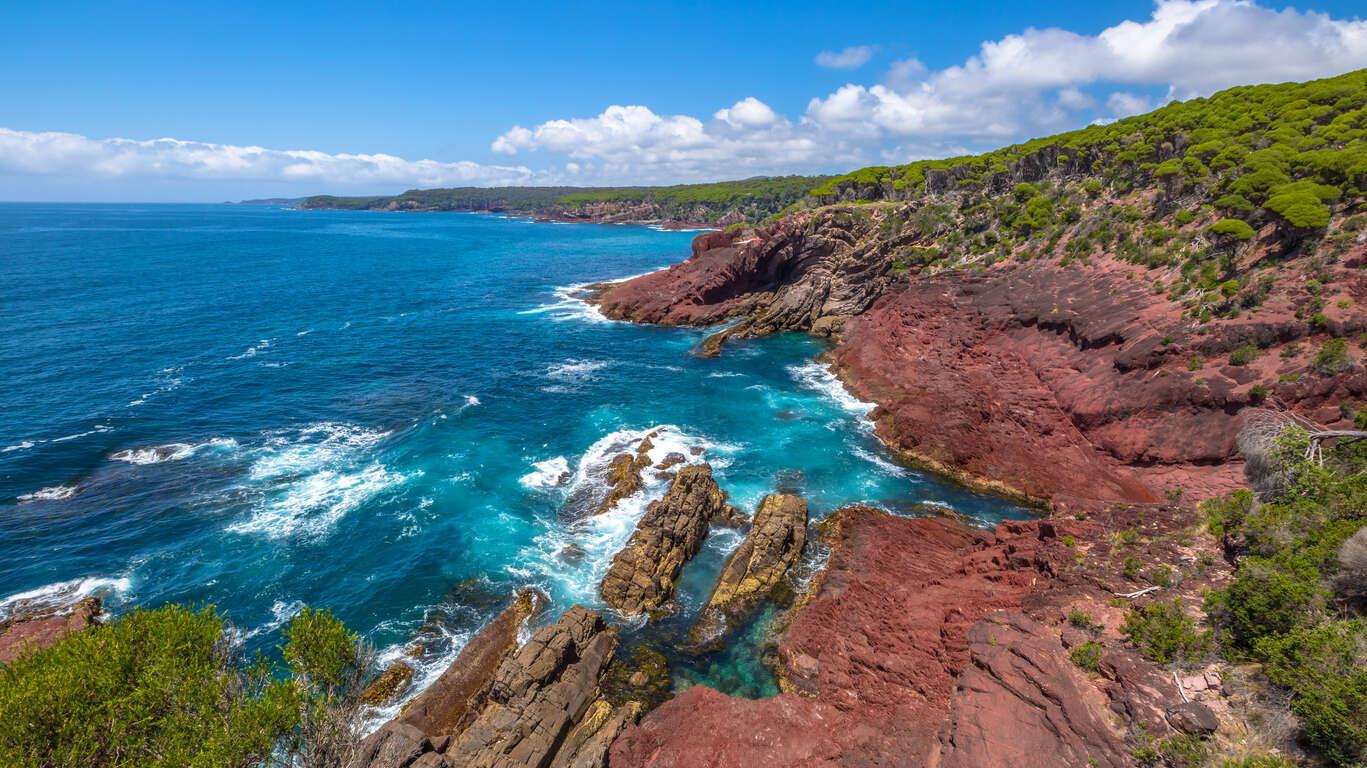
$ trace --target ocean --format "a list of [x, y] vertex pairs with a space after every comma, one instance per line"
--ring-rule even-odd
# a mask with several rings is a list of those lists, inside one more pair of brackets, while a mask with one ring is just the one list
[[[814, 518], [850, 502], [875, 505], [899, 515], [949, 509], [984, 525], [1031, 512], [900, 464], [881, 447], [866, 416], [871, 406], [851, 398], [816, 359], [824, 345], [799, 334], [729, 344], [719, 360], [692, 356], [707, 330], [645, 327], [606, 320], [576, 297], [579, 285], [649, 272], [687, 257], [693, 233], [593, 224], [540, 224], [492, 215], [296, 211], [274, 206], [0, 204], [0, 581], [0, 620], [36, 600], [69, 602], [98, 593], [114, 615], [135, 605], [212, 603], [227, 613], [250, 649], [270, 649], [280, 641], [279, 627], [302, 605], [329, 608], [391, 661], [413, 641], [424, 647], [417, 687], [436, 676], [466, 641], [522, 586], [538, 586], [553, 599], [545, 621], [575, 602], [598, 608], [596, 584], [649, 501], [662, 495], [668, 481], [647, 472], [647, 488], [606, 515], [583, 518], [580, 500], [599, 484], [594, 471], [653, 431], [656, 460], [675, 452], [710, 463], [732, 502], [750, 514], [764, 495], [782, 487], [805, 495]], [[676, 683], [707, 682], [736, 695], [771, 695], [774, 683], [755, 661], [763, 627], [756, 624], [726, 650], [698, 660], [674, 655]], [[624, 626], [624, 639], [686, 628], [741, 533], [717, 527], [684, 575], [680, 617], [655, 629]], [[820, 566], [815, 546], [805, 570]]]

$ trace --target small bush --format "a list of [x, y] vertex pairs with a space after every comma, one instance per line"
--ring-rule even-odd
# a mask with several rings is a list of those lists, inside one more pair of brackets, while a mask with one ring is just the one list
[[1236, 366], [1242, 366], [1250, 364], [1258, 357], [1260, 350], [1256, 345], [1251, 344], [1239, 348], [1230, 353], [1229, 360], [1230, 364]]
[[1193, 621], [1184, 613], [1181, 600], [1175, 599], [1169, 602], [1159, 601], [1128, 613], [1120, 631], [1149, 658], [1161, 664], [1180, 659], [1195, 663], [1208, 652], [1211, 638], [1209, 631], [1199, 631]]
[[1331, 622], [1266, 640], [1259, 644], [1259, 655], [1264, 658], [1269, 679], [1293, 692], [1292, 710], [1297, 715], [1307, 739], [1335, 766], [1357, 766], [1367, 759], [1367, 689], [1367, 626], [1360, 620]]
[[1230, 218], [1226, 218], [1212, 225], [1209, 229], [1214, 234], [1237, 241], [1246, 241], [1252, 239], [1255, 233], [1252, 227], [1242, 220]]
[[1070, 660], [1077, 666], [1094, 674], [1100, 674], [1100, 668], [1099, 664], [1102, 648], [1099, 644], [1093, 641], [1088, 641], [1072, 648], [1069, 653]]
[[1093, 625], [1093, 621], [1091, 616], [1088, 612], [1076, 607], [1071, 607], [1068, 612], [1067, 616], [1069, 623], [1074, 626], [1086, 629], [1090, 629]]
[[1123, 575], [1128, 579], [1133, 581], [1138, 579], [1143, 563], [1139, 558], [1132, 556], [1126, 558], [1123, 564]]
[[1352, 363], [1347, 354], [1345, 340], [1341, 338], [1334, 338], [1325, 342], [1317, 352], [1311, 363], [1311, 369], [1322, 375], [1334, 375], [1345, 372], [1352, 367]]

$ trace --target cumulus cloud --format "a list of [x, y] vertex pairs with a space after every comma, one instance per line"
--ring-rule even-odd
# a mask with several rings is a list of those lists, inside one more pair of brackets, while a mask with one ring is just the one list
[[644, 106], [611, 106], [595, 117], [552, 120], [529, 129], [517, 125], [493, 141], [492, 150], [510, 155], [538, 152], [564, 156], [593, 170], [604, 183], [626, 182], [667, 183], [799, 172], [814, 172], [838, 163], [837, 167], [861, 163], [866, 154], [842, 136], [826, 136], [816, 125], [793, 123], [756, 98], [748, 97], [716, 112], [707, 123], [688, 115], [661, 115]]
[[[787, 118], [752, 96], [714, 113], [710, 122], [685, 115], [658, 115], [645, 106], [610, 106], [596, 117], [553, 120], [529, 129], [516, 126], [494, 140], [493, 149], [509, 155], [537, 150], [592, 164], [611, 178], [679, 180], [734, 177], [754, 172], [813, 172], [988, 149], [1023, 139], [1144, 112], [1171, 99], [1199, 96], [1237, 84], [1312, 79], [1367, 66], [1367, 21], [1334, 19], [1325, 13], [1269, 9], [1249, 0], [1159, 0], [1146, 19], [1122, 21], [1092, 36], [1060, 28], [1030, 29], [981, 44], [975, 54], [955, 65], [933, 71], [915, 57], [895, 61], [877, 83], [850, 82], [825, 95], [811, 98], [801, 117]], [[873, 46], [858, 46], [817, 56], [822, 66], [853, 68], [868, 63]]]
[[824, 51], [815, 56], [815, 63], [822, 67], [837, 69], [855, 69], [861, 67], [870, 60], [874, 52], [874, 47], [866, 45], [848, 47], [838, 52]]
[[408, 160], [387, 154], [333, 154], [309, 150], [281, 150], [190, 141], [168, 138], [141, 141], [122, 138], [95, 139], [71, 133], [18, 131], [0, 128], [0, 174], [81, 177], [105, 179], [128, 177], [162, 179], [231, 180], [316, 183], [319, 188], [391, 185], [395, 187], [524, 184], [536, 181], [537, 174], [523, 166], [494, 166], [465, 161]]
[[883, 85], [847, 85], [827, 96], [811, 99], [806, 117], [833, 130], [853, 126], [866, 133], [870, 124], [890, 136], [953, 137], [981, 145], [1063, 129], [1076, 122], [1068, 112], [1092, 107], [1092, 101], [1078, 86], [1096, 86], [1113, 91], [1104, 98], [1112, 117], [1150, 109], [1148, 102], [1128, 91], [1124, 86], [1160, 86], [1170, 99], [1200, 96], [1237, 84], [1312, 79], [1367, 66], [1367, 21], [1334, 19], [1323, 13], [1268, 9], [1248, 0], [1159, 0], [1148, 20], [1126, 20], [1090, 37], [1059, 28], [1033, 29], [982, 44], [978, 52], [961, 64], [930, 73], [913, 60], [894, 65]]

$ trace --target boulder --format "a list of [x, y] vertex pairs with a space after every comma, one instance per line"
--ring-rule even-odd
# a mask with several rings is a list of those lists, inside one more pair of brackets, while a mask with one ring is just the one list
[[362, 701], [369, 706], [378, 707], [387, 703], [405, 690], [410, 683], [414, 672], [412, 666], [402, 660], [396, 660], [387, 668], [383, 674], [367, 687], [362, 697]]
[[413, 768], [419, 758], [432, 753], [432, 744], [421, 730], [411, 725], [390, 721], [362, 740], [351, 760], [348, 764], [349, 768]]
[[1166, 712], [1166, 718], [1169, 724], [1176, 730], [1186, 734], [1207, 735], [1215, 732], [1219, 726], [1219, 720], [1211, 708], [1200, 702], [1189, 701], [1169, 708]]
[[807, 504], [801, 497], [783, 494], [771, 494], [762, 500], [755, 514], [752, 527], [743, 542], [729, 557], [707, 602], [690, 632], [690, 643], [699, 649], [709, 648], [717, 644], [728, 629], [752, 613], [762, 600], [766, 598], [800, 556], [806, 542]]
[[726, 508], [726, 495], [713, 479], [710, 465], [701, 464], [681, 468], [664, 497], [650, 504], [623, 550], [616, 554], [600, 585], [600, 595], [606, 604], [626, 616], [659, 612], [672, 602], [676, 594], [677, 580], [684, 564], [699, 551], [707, 532], [709, 520]]

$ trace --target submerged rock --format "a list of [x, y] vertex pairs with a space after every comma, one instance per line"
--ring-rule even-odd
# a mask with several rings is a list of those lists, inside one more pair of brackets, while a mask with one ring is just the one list
[[673, 682], [667, 659], [659, 652], [643, 645], [635, 647], [628, 657], [616, 661], [609, 667], [602, 684], [603, 697], [612, 704], [619, 705], [635, 702], [641, 705], [642, 711], [648, 711], [660, 705], [672, 695]]
[[746, 538], [727, 560], [712, 594], [689, 634], [690, 643], [700, 650], [714, 646], [733, 625], [752, 613], [759, 603], [767, 597], [799, 557], [806, 542], [807, 508], [806, 501], [794, 495], [774, 494], [764, 497], [755, 514], [752, 528]]
[[710, 464], [682, 467], [663, 498], [651, 503], [623, 550], [616, 554], [600, 585], [600, 593], [604, 602], [624, 615], [630, 616], [661, 611], [674, 600], [679, 575], [685, 562], [697, 554], [706, 535], [709, 521], [714, 517], [725, 513], [726, 495], [713, 479]]
[[367, 687], [362, 697], [362, 701], [367, 705], [375, 707], [383, 706], [405, 690], [411, 682], [414, 672], [413, 667], [402, 660], [396, 660], [387, 668], [383, 674]]

